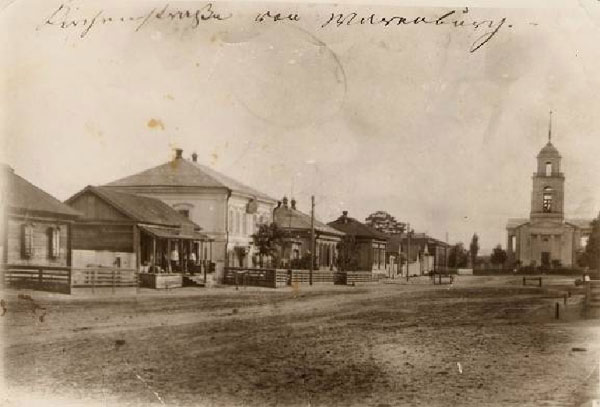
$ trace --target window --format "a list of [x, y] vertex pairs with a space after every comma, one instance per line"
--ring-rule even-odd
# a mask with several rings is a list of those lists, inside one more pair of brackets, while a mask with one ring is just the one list
[[552, 192], [552, 188], [550, 187], [545, 187], [543, 191], [543, 212], [546, 213], [551, 213], [552, 211], [552, 198], [553, 200]]
[[189, 218], [190, 213], [189, 209], [181, 209], [177, 211], [179, 213], [184, 216], [184, 217]]
[[29, 258], [33, 257], [34, 249], [34, 226], [31, 224], [27, 224], [22, 226], [22, 257]]
[[50, 228], [49, 233], [49, 254], [51, 258], [58, 258], [60, 255], [60, 228], [54, 227], [55, 228]]
[[516, 241], [516, 236], [512, 235], [509, 240], [509, 249], [512, 253], [513, 252], [515, 251]]
[[545, 167], [545, 175], [547, 176], [551, 176], [552, 172], [552, 163], [550, 162], [546, 162]]

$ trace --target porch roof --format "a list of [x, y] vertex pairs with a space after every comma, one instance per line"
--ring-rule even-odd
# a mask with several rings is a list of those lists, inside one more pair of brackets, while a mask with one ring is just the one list
[[201, 233], [195, 232], [187, 232], [180, 229], [174, 228], [170, 228], [147, 225], [139, 225], [140, 229], [158, 238], [171, 239], [194, 240], [208, 241], [211, 240], [207, 235]]

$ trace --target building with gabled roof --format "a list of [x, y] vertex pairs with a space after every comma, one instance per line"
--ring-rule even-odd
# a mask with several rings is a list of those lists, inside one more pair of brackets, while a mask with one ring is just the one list
[[[273, 215], [273, 222], [284, 232], [285, 238], [281, 256], [285, 266], [295, 268], [300, 264], [302, 259], [310, 256], [311, 248], [311, 222], [314, 227], [315, 255], [315, 264], [318, 269], [325, 270], [334, 270], [337, 266], [337, 247], [345, 234], [338, 230], [327, 225], [316, 219], [311, 221], [311, 216], [298, 210], [296, 206], [296, 200], [292, 199], [289, 206], [287, 197], [283, 197], [282, 200], [274, 210]], [[310, 265], [310, 259], [307, 264]]]
[[176, 149], [175, 158], [168, 162], [141, 172], [109, 183], [104, 186], [114, 190], [152, 197], [160, 200], [173, 208], [203, 228], [203, 233], [207, 234], [214, 242], [214, 258], [217, 274], [215, 278], [220, 281], [225, 265], [248, 267], [255, 252], [252, 236], [257, 229], [258, 224], [271, 222], [276, 200], [261, 192], [199, 163], [195, 153], [191, 155], [191, 160], [184, 158], [182, 149]]
[[[140, 270], [144, 267], [171, 272], [187, 273], [192, 255], [196, 261], [209, 260], [203, 256], [204, 247], [210, 247], [210, 238], [202, 233], [200, 227], [168, 205], [158, 199], [119, 191], [106, 187], [88, 186], [67, 200], [66, 203], [81, 213], [81, 218], [73, 228], [73, 262], [75, 267], [120, 267]], [[171, 260], [171, 254], [175, 250], [179, 259], [175, 264]]]
[[349, 216], [347, 211], [343, 211], [342, 215], [334, 221], [328, 223], [329, 226], [338, 230], [345, 234], [344, 241], [344, 253], [339, 253], [342, 258], [342, 263], [348, 264], [342, 267], [346, 270], [356, 269], [356, 271], [371, 271], [374, 273], [387, 273], [387, 263], [386, 259], [387, 243], [389, 236], [372, 228]]
[[[0, 177], [2, 223], [0, 223], [0, 249], [3, 272], [2, 281], [18, 283], [19, 278], [24, 277], [27, 271], [35, 271], [36, 282], [38, 271], [41, 280], [42, 273], [61, 273], [66, 277], [72, 261], [71, 254], [72, 226], [81, 214], [15, 173], [13, 169], [6, 165], [2, 165]], [[44, 289], [48, 288], [40, 281], [34, 288]], [[14, 277], [20, 273], [21, 277]]]

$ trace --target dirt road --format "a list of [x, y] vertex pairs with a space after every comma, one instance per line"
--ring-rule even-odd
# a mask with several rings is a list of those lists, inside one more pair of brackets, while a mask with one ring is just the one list
[[101, 299], [68, 299], [29, 292], [31, 299], [18, 298], [18, 292], [4, 292], [8, 311], [2, 316], [6, 405], [30, 405], [37, 399], [110, 405], [289, 406], [421, 406], [586, 405], [598, 392], [599, 323], [578, 318], [577, 296], [571, 297], [568, 307], [561, 306], [562, 320], [554, 320], [554, 308], [559, 292], [531, 287], [520, 287], [513, 280], [464, 278], [452, 286], [434, 286], [430, 284], [378, 284], [355, 287], [326, 287], [276, 290], [227, 288], [201, 292], [188, 290], [163, 294], [152, 292], [129, 298]]

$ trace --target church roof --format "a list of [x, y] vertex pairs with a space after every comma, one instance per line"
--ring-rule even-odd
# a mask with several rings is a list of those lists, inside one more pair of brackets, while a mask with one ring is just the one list
[[541, 150], [538, 156], [560, 156], [559, 152], [558, 151], [554, 145], [549, 141], [548, 142]]
[[528, 218], [510, 218], [512, 219], [508, 219], [506, 227], [509, 228], [515, 228], [527, 223], [530, 221]]
[[265, 194], [239, 182], [206, 166], [188, 160], [179, 156], [173, 160], [163, 164], [109, 183], [104, 186], [113, 187], [165, 186], [172, 187], [178, 187], [182, 186], [191, 187], [224, 188], [236, 192], [270, 201], [276, 200]]
[[581, 229], [588, 229], [592, 227], [592, 219], [566, 219], [565, 222]]

